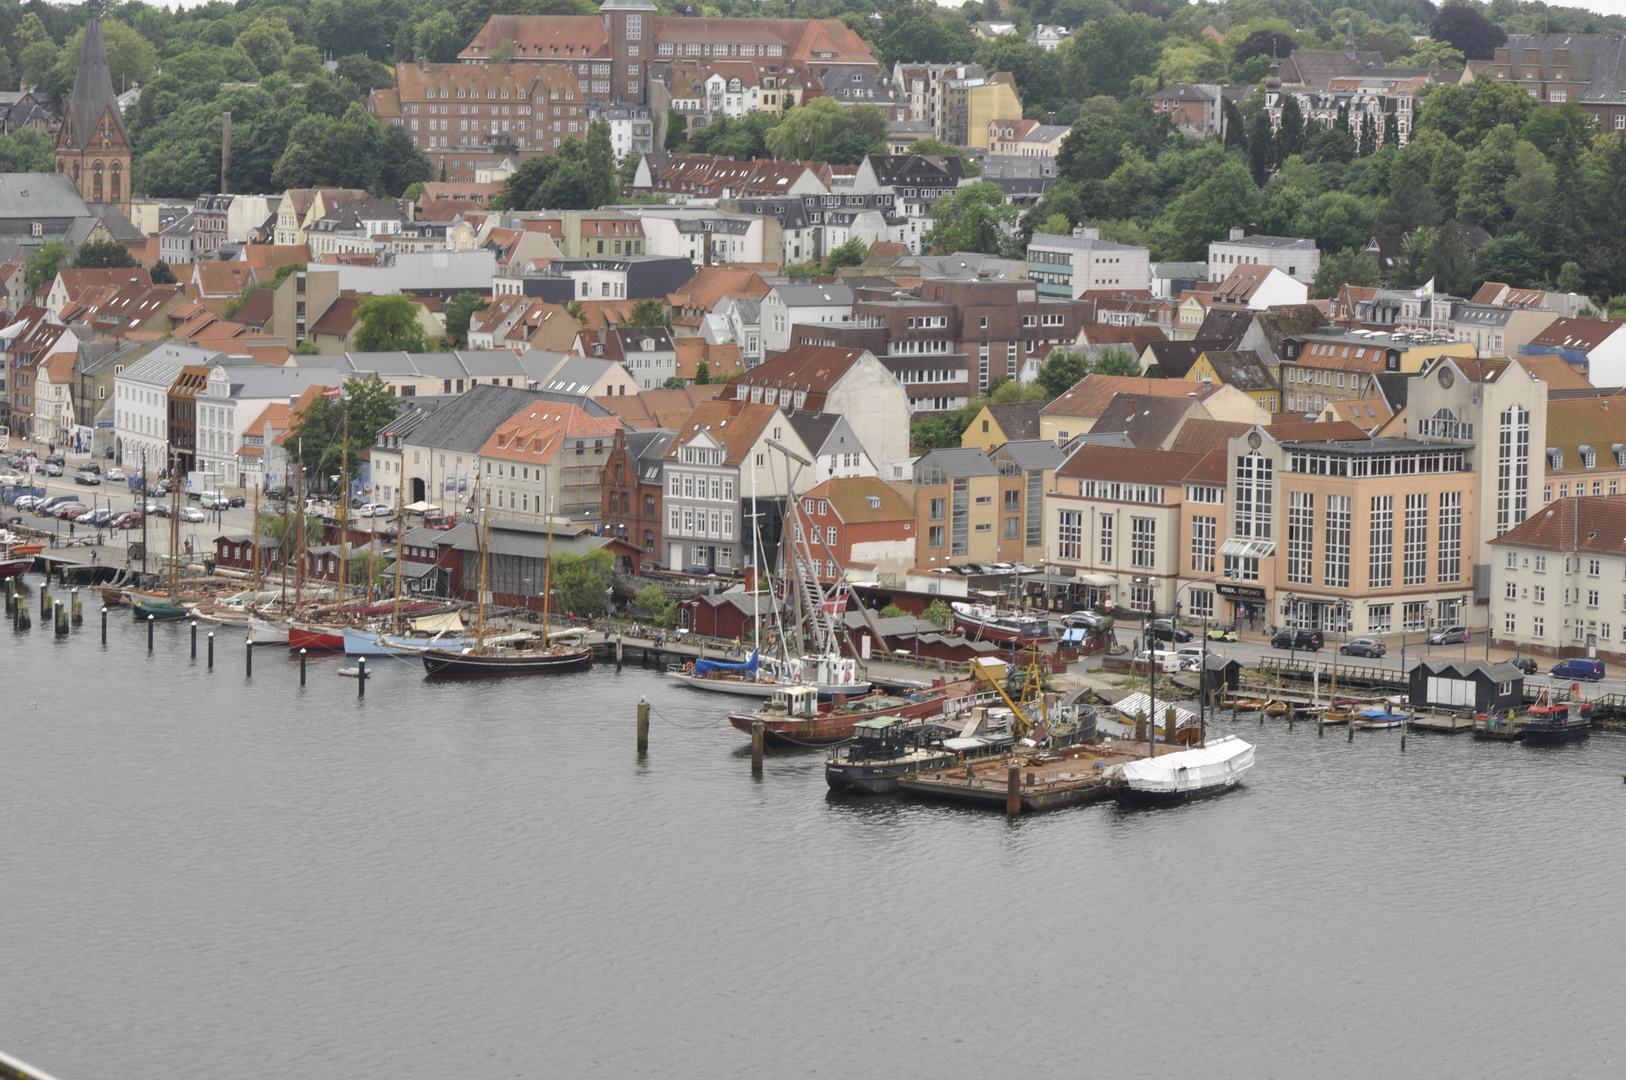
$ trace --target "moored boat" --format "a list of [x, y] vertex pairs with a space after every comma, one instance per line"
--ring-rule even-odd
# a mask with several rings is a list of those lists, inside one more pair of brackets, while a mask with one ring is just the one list
[[1393, 712], [1387, 709], [1368, 709], [1355, 712], [1349, 717], [1349, 722], [1359, 729], [1371, 730], [1390, 729], [1400, 727], [1411, 718], [1411, 714]]
[[1526, 744], [1543, 744], [1564, 741], [1589, 734], [1592, 721], [1590, 704], [1566, 701], [1532, 707], [1521, 727], [1520, 732]]
[[192, 613], [191, 609], [171, 599], [141, 596], [132, 598], [132, 607], [135, 618], [140, 621], [145, 621], [150, 617], [155, 621], [174, 621], [188, 618]]
[[441, 677], [480, 677], [561, 673], [589, 668], [592, 661], [591, 649], [586, 646], [557, 644], [544, 645], [539, 636], [526, 635], [524, 640], [455, 651], [437, 648], [424, 650], [421, 654], [427, 675]]
[[1049, 640], [1049, 626], [1046, 616], [1021, 610], [1000, 608], [993, 605], [951, 602], [956, 628], [966, 637], [971, 639], [1031, 645]]
[[958, 761], [956, 752], [946, 748], [936, 728], [918, 728], [905, 718], [885, 715], [855, 723], [853, 739], [828, 751], [826, 762], [826, 779], [831, 791], [874, 794], [890, 793], [897, 790], [899, 777], [911, 772], [947, 767]]
[[308, 652], [327, 651], [342, 651], [344, 647], [343, 627], [308, 623], [289, 622], [287, 626], [287, 643], [290, 650], [304, 649]]
[[667, 675], [694, 688], [760, 698], [770, 698], [775, 690], [792, 685], [814, 685], [818, 690], [822, 701], [840, 694], [852, 697], [868, 693], [873, 685], [858, 675], [856, 660], [839, 656], [809, 656], [786, 660], [762, 657], [754, 651], [749, 659], [738, 664], [702, 659], [668, 670]]
[[283, 620], [260, 616], [251, 616], [248, 620], [248, 636], [256, 645], [289, 645], [289, 623]]
[[975, 692], [977, 683], [964, 681], [924, 689], [901, 696], [873, 693], [849, 700], [838, 699], [826, 705], [819, 705], [817, 688], [810, 686], [791, 686], [776, 690], [767, 704], [758, 711], [729, 714], [729, 723], [748, 734], [756, 722], [762, 722], [766, 736], [771, 740], [790, 744], [827, 744], [853, 738], [857, 722], [882, 716], [894, 716], [916, 721], [941, 713], [949, 703]]
[[1122, 765], [1122, 785], [1118, 790], [1119, 800], [1132, 803], [1173, 803], [1216, 795], [1235, 788], [1254, 763], [1254, 746], [1234, 735], [1226, 735], [1205, 746], [1132, 761]]

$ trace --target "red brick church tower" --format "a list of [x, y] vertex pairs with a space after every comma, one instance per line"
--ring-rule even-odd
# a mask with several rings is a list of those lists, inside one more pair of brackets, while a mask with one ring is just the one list
[[56, 172], [70, 174], [86, 203], [114, 205], [127, 217], [131, 208], [132, 151], [113, 88], [100, 22], [101, 0], [90, 0], [82, 52], [55, 150]]

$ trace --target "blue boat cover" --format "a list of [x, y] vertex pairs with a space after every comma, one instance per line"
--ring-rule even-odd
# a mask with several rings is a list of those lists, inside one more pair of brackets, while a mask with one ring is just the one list
[[694, 669], [694, 675], [701, 676], [714, 672], [735, 672], [753, 674], [759, 669], [759, 654], [754, 650], [748, 660], [742, 663], [733, 664], [703, 659], [695, 660]]

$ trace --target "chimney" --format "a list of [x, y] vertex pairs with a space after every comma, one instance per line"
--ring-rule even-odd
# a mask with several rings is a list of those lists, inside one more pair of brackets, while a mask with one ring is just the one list
[[1246, 231], [1244, 227], [1235, 227], [1230, 229], [1228, 238], [1232, 241], [1238, 241], [1244, 239], [1246, 235]]

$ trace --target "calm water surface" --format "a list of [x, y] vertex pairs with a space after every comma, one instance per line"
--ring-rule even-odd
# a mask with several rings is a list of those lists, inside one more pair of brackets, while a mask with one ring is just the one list
[[[312, 663], [305, 691], [280, 650], [258, 652], [252, 686], [243, 677], [242, 639], [222, 633], [213, 675], [188, 660], [185, 626], [160, 626], [154, 657], [128, 615], [115, 616], [105, 652], [87, 608], [86, 629], [67, 643], [0, 630], [0, 745], [6, 776], [0, 843], [0, 1047], [68, 1080], [469, 1077], [1144, 1076], [1616, 1077], [1626, 1072], [1616, 999], [1626, 961], [1615, 916], [1625, 890], [1626, 739], [1606, 734], [1550, 751], [1419, 734], [1400, 755], [1397, 733], [1338, 734], [1228, 723], [1261, 746], [1246, 789], [1180, 810], [1127, 813], [1101, 805], [1023, 819], [894, 801], [827, 799], [819, 754], [776, 755], [753, 782], [743, 736], [717, 720], [729, 700], [676, 687], [638, 669], [471, 685], [429, 684], [412, 664], [383, 661], [363, 704], [333, 659]], [[634, 707], [641, 694], [658, 707], [647, 761], [634, 755]]]

